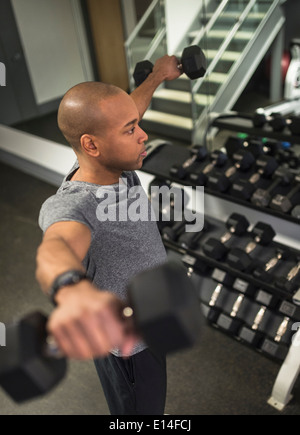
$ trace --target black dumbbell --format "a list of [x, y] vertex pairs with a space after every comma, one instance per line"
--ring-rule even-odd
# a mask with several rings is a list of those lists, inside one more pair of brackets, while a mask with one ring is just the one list
[[271, 117], [265, 113], [262, 109], [258, 109], [253, 116], [252, 122], [254, 127], [256, 128], [260, 128], [264, 127], [266, 123], [268, 123], [269, 120], [271, 120]]
[[225, 244], [235, 235], [240, 236], [246, 233], [249, 226], [249, 222], [244, 216], [237, 213], [232, 213], [229, 217], [226, 222], [226, 227], [230, 230], [223, 234], [219, 240], [215, 238], [208, 238], [202, 246], [204, 253], [208, 256], [218, 261], [222, 259], [228, 251], [228, 248]]
[[224, 290], [224, 286], [222, 283], [218, 283], [214, 289], [208, 304], [208, 309], [205, 310], [205, 316], [208, 321], [212, 323], [216, 323], [218, 318], [222, 311], [222, 310], [217, 304], [217, 303], [221, 296], [221, 293], [225, 294]]
[[292, 134], [295, 135], [299, 136], [300, 134], [300, 117], [298, 116], [290, 116], [287, 120], [287, 125]]
[[296, 218], [299, 219], [300, 219], [300, 205], [296, 205], [291, 212], [291, 215]]
[[281, 276], [276, 278], [275, 284], [279, 287], [289, 292], [291, 292], [295, 291], [298, 286], [299, 288], [300, 280], [300, 261], [290, 268], [290, 269], [285, 276]]
[[287, 126], [287, 122], [285, 118], [279, 113], [272, 113], [271, 118], [269, 121], [269, 125], [272, 127], [273, 131], [278, 132], [282, 132], [285, 128]]
[[269, 122], [269, 124], [273, 129], [275, 132], [279, 132], [283, 131], [286, 127], [288, 127], [291, 133], [295, 135], [300, 135], [300, 118], [296, 116], [292, 116], [287, 118], [283, 117], [281, 114], [275, 113], [276, 114], [272, 114], [272, 118]]
[[239, 171], [247, 171], [254, 164], [255, 160], [254, 156], [249, 152], [243, 149], [235, 151], [230, 158], [235, 162], [233, 166], [230, 167], [224, 171], [216, 170], [211, 171], [208, 176], [207, 183], [207, 187], [220, 192], [223, 193], [227, 191], [231, 185], [232, 181], [232, 177]]
[[206, 147], [199, 145], [194, 145], [194, 146], [190, 148], [190, 153], [191, 157], [185, 161], [182, 165], [173, 165], [170, 170], [170, 175], [173, 175], [172, 176], [180, 179], [184, 179], [187, 175], [188, 171], [191, 167], [193, 163], [203, 161], [205, 160], [208, 154]]
[[259, 330], [261, 324], [264, 318], [267, 311], [267, 307], [265, 306], [261, 306], [259, 310], [256, 314], [251, 327], [243, 326], [239, 334], [239, 338], [242, 340], [255, 347], [259, 346], [262, 340], [265, 335], [264, 332]]
[[288, 352], [289, 348], [287, 344], [290, 340], [292, 328], [291, 329], [292, 324], [291, 319], [287, 316], [279, 320], [280, 323], [276, 322], [277, 326], [275, 336], [273, 336], [273, 340], [269, 338], [265, 338], [260, 348], [263, 352], [277, 359], [284, 360]]
[[272, 274], [277, 266], [284, 260], [285, 260], [291, 256], [291, 254], [286, 251], [278, 248], [276, 254], [269, 259], [266, 263], [266, 264], [261, 267], [259, 267], [253, 271], [253, 275], [258, 279], [260, 279], [264, 281], [270, 281], [270, 274]]
[[180, 235], [178, 239], [178, 243], [181, 247], [185, 249], [189, 249], [193, 250], [197, 248], [199, 241], [203, 235], [207, 231], [209, 227], [208, 223], [205, 220], [204, 223], [203, 227], [201, 231], [193, 232], [184, 232]]
[[277, 168], [278, 168], [278, 164], [275, 158], [270, 156], [263, 155], [257, 158], [256, 164], [257, 168], [257, 172], [252, 175], [249, 179], [239, 179], [233, 183], [231, 192], [233, 196], [247, 200], [250, 199], [255, 189], [256, 184], [258, 183], [261, 178], [268, 178], [272, 176]]
[[240, 311], [241, 311], [242, 305], [245, 299], [245, 295], [243, 294], [239, 294], [235, 301], [233, 305], [229, 317], [227, 314], [223, 313], [219, 316], [217, 321], [217, 325], [228, 333], [236, 336], [241, 327], [243, 323], [243, 321], [237, 317]]
[[[191, 346], [198, 339], [202, 321], [199, 300], [194, 287], [183, 266], [174, 261], [144, 272], [132, 279], [128, 287], [129, 299], [129, 307], [124, 312], [124, 323], [129, 316], [137, 331], [139, 332], [150, 347], [161, 353], [168, 353]], [[0, 347], [0, 384], [7, 393], [17, 402], [22, 402], [46, 393], [64, 377], [67, 365], [66, 360], [61, 356], [57, 360], [57, 350], [47, 346], [46, 317], [39, 313], [35, 313], [6, 328], [7, 347]]]
[[230, 266], [236, 269], [241, 270], [246, 270], [253, 264], [253, 260], [250, 255], [258, 245], [266, 246], [271, 243], [276, 234], [272, 227], [270, 225], [263, 222], [258, 222], [252, 230], [250, 234], [254, 240], [247, 244], [244, 250], [239, 248], [234, 248], [230, 250], [227, 256], [227, 261]]
[[207, 180], [207, 174], [208, 174], [216, 167], [223, 167], [226, 163], [228, 159], [228, 156], [223, 152], [219, 150], [215, 150], [217, 151], [213, 151], [210, 155], [211, 162], [202, 169], [198, 168], [200, 169], [194, 171], [189, 174], [189, 179], [194, 183], [198, 185], [204, 186], [206, 184]]
[[287, 195], [283, 195], [279, 194], [275, 195], [272, 199], [269, 207], [275, 210], [278, 210], [284, 213], [288, 213], [293, 207], [295, 205], [293, 202], [293, 198], [300, 190], [300, 175], [297, 175], [294, 180], [297, 184], [293, 187]]
[[225, 177], [230, 178], [238, 172], [236, 171], [240, 171], [244, 172], [248, 170], [252, 167], [255, 162], [255, 159], [252, 153], [243, 149], [233, 153], [232, 160], [235, 162], [234, 165], [229, 168], [225, 171]]
[[[205, 76], [207, 65], [206, 58], [203, 52], [199, 46], [194, 45], [192, 46], [186, 47], [183, 51], [181, 58], [181, 63], [180, 67], [185, 74], [192, 80]], [[148, 76], [152, 71], [153, 69], [153, 65], [149, 60], [145, 60], [137, 63], [133, 75], [136, 86], [139, 86]]]
[[274, 180], [271, 184], [267, 189], [262, 189], [260, 188], [255, 191], [251, 198], [252, 203], [258, 206], [267, 207], [271, 200], [273, 192], [279, 185], [287, 186], [292, 182], [293, 176], [289, 170], [283, 167], [279, 167], [274, 174]]
[[187, 222], [184, 218], [180, 221], [176, 221], [172, 226], [168, 226], [163, 229], [162, 232], [162, 238], [165, 240], [171, 241], [175, 242], [181, 234], [185, 232], [185, 228], [187, 224], [192, 224], [191, 222]]
[[272, 127], [274, 131], [278, 132], [283, 131], [286, 126], [286, 121], [284, 117], [279, 113], [272, 113], [271, 115], [267, 115], [263, 110], [258, 110], [254, 115], [252, 120], [253, 124], [253, 126], [257, 128], [261, 128], [268, 124]]

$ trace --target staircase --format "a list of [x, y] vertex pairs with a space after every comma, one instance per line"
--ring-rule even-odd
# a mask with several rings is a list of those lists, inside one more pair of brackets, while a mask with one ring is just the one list
[[[180, 58], [183, 47], [196, 44], [201, 46], [207, 58], [208, 69], [205, 77], [192, 82], [184, 75], [174, 81], [164, 83], [154, 94], [151, 106], [144, 116], [142, 124], [146, 131], [190, 142], [197, 142], [206, 126], [208, 112], [222, 112], [230, 110], [240, 96], [261, 61], [283, 27], [285, 20], [281, 6], [283, 0], [211, 0], [205, 10], [201, 9], [187, 34], [178, 48]], [[155, 61], [153, 49], [151, 61]], [[146, 52], [144, 58], [150, 59]]]

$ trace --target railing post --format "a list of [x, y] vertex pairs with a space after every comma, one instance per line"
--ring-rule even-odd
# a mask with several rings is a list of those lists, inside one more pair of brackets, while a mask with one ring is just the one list
[[270, 78], [270, 96], [271, 102], [276, 102], [282, 100], [282, 71], [281, 66], [282, 56], [284, 48], [284, 30], [283, 27], [278, 34], [273, 44], [272, 49], [271, 59]]

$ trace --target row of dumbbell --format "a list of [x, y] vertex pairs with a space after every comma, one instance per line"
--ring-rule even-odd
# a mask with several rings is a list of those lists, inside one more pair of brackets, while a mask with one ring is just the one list
[[209, 322], [213, 323], [228, 333], [237, 337], [241, 340], [277, 358], [284, 359], [293, 333], [292, 325], [300, 319], [300, 308], [291, 302], [281, 299], [277, 296], [257, 287], [242, 279], [234, 277], [223, 270], [215, 268], [198, 284], [200, 293], [199, 296], [204, 305], [203, 306], [204, 313]]
[[[209, 231], [214, 230], [210, 223], [206, 221], [202, 231], [189, 233], [185, 232], [186, 221], [175, 222], [161, 229], [162, 238], [169, 241], [181, 248], [192, 250], [204, 253], [208, 257], [219, 262], [224, 262], [233, 269], [250, 274], [262, 282], [273, 282], [277, 287], [290, 293], [294, 292], [300, 284], [300, 253], [298, 258], [295, 252], [288, 248], [276, 247], [270, 245], [276, 235], [274, 229], [270, 225], [263, 222], [259, 222], [253, 227], [252, 231], [248, 232], [249, 224], [248, 220], [244, 216], [237, 213], [232, 213], [227, 220], [225, 224], [227, 229], [220, 238], [212, 237], [207, 237], [202, 241], [204, 237]], [[282, 274], [281, 276], [275, 276], [279, 267]], [[259, 251], [260, 259], [259, 261], [257, 255]]]
[[[207, 156], [207, 149], [201, 146], [196, 146], [191, 149], [192, 157], [181, 165], [173, 165], [170, 170], [170, 174], [176, 178], [190, 180], [193, 184], [206, 186], [221, 193], [226, 193], [230, 190], [230, 194], [246, 201], [250, 201], [257, 206], [264, 207], [269, 207], [283, 213], [291, 213], [294, 217], [299, 218], [300, 214], [300, 205], [297, 203], [298, 199], [297, 195], [300, 191], [300, 175], [296, 175], [290, 170], [283, 166], [279, 166], [275, 158], [271, 156], [264, 155], [260, 157], [255, 161], [254, 155], [250, 152], [243, 149], [234, 152], [231, 159], [233, 162], [228, 168], [228, 155], [223, 152], [218, 150], [211, 153], [210, 157], [211, 161], [205, 166], [198, 164], [205, 160]], [[291, 187], [288, 193], [284, 195], [276, 192], [276, 189], [282, 186], [287, 187]], [[270, 180], [270, 184], [267, 188], [263, 189], [257, 186], [261, 180]], [[251, 175], [247, 178], [240, 178], [238, 173], [246, 173], [251, 169]]]
[[279, 113], [273, 113], [269, 115], [261, 111], [257, 111], [254, 115], [252, 120], [254, 128], [262, 128], [268, 125], [272, 128], [274, 132], [283, 132], [287, 128], [291, 134], [296, 135], [300, 135], [300, 116], [293, 116], [285, 117]]
[[300, 251], [299, 256], [289, 248], [283, 247], [270, 246], [276, 234], [271, 226], [263, 222], [258, 222], [253, 228], [251, 232], [237, 233], [233, 227], [229, 234], [244, 236], [242, 242], [236, 247], [237, 241], [235, 238], [235, 244], [228, 246], [228, 237], [226, 232], [220, 239], [210, 237], [200, 247], [207, 256], [215, 260], [223, 262], [234, 269], [250, 274], [260, 281], [271, 283], [276, 287], [289, 293], [294, 293], [300, 285]]
[[229, 136], [224, 145], [227, 155], [231, 158], [235, 152], [241, 149], [251, 152], [256, 159], [257, 159], [263, 156], [271, 156], [280, 164], [284, 163], [292, 169], [298, 169], [300, 166], [300, 159], [299, 148], [298, 146], [294, 146], [289, 142], [285, 142], [272, 139], [253, 137], [243, 134], [236, 136]]

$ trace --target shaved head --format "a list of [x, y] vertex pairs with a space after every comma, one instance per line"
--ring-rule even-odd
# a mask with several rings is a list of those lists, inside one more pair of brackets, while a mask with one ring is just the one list
[[58, 112], [58, 125], [63, 135], [76, 152], [80, 151], [80, 140], [82, 135], [86, 134], [95, 135], [100, 133], [105, 127], [105, 117], [101, 109], [103, 101], [125, 92], [116, 86], [97, 82], [86, 82], [77, 85], [70, 89], [64, 96], [60, 104]]

